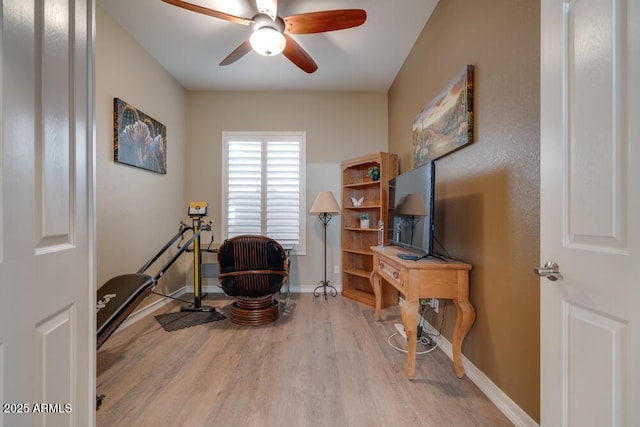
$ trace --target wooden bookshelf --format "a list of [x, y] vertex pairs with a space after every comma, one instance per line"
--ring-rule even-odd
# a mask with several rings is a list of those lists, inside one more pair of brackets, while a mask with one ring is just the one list
[[[377, 245], [377, 222], [381, 218], [387, 228], [388, 181], [398, 174], [398, 155], [381, 152], [344, 161], [341, 163], [342, 179], [342, 296], [370, 305], [375, 307], [375, 296], [370, 281], [370, 276], [373, 269], [373, 253], [370, 248]], [[394, 305], [398, 303], [398, 293], [392, 286], [383, 286], [382, 299], [382, 308]], [[378, 166], [380, 170], [380, 177], [376, 182], [366, 175], [371, 166]], [[360, 216], [364, 213], [369, 214], [369, 228], [362, 228], [360, 222]], [[353, 205], [352, 198], [358, 199], [365, 198], [360, 206]], [[383, 236], [386, 244], [386, 231]]]

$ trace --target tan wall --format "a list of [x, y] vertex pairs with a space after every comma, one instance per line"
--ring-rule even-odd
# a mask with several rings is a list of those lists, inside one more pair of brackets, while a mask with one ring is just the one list
[[[475, 143], [436, 162], [436, 235], [451, 256], [472, 263], [470, 298], [477, 311], [477, 319], [466, 339], [463, 354], [531, 417], [539, 421], [539, 280], [531, 273], [539, 258], [539, 1], [487, 0], [482, 1], [440, 0], [389, 92], [389, 150], [399, 154], [403, 172], [411, 168], [411, 139], [412, 120], [466, 64], [475, 64]], [[446, 311], [445, 335], [450, 339], [456, 311], [450, 306]]]
[[[186, 95], [181, 86], [122, 29], [99, 5], [96, 16], [96, 89], [95, 93], [96, 147], [97, 260], [98, 287], [110, 278], [122, 274], [135, 272], [177, 232], [179, 221], [186, 219], [185, 184], [186, 157], [185, 126]], [[119, 97], [167, 126], [167, 174], [163, 175], [116, 163], [113, 159], [113, 97]], [[159, 283], [158, 291], [174, 290], [184, 285], [184, 263], [181, 259]], [[156, 270], [151, 268], [148, 273], [155, 274]], [[145, 304], [156, 298], [152, 296]]]
[[[339, 202], [340, 198], [340, 162], [345, 159], [387, 149], [387, 93], [335, 92], [279, 92], [188, 92], [187, 105], [187, 130], [188, 148], [187, 195], [190, 200], [206, 200], [212, 205], [210, 213], [214, 223], [215, 235], [220, 236], [221, 209], [219, 203], [221, 196], [221, 171], [222, 167], [221, 146], [223, 131], [306, 131], [307, 187], [307, 212], [311, 206], [318, 191], [331, 189]], [[308, 215], [307, 219], [307, 256], [298, 256], [293, 260], [291, 283], [293, 287], [314, 285], [323, 278], [323, 252], [322, 229], [316, 216]], [[340, 284], [340, 274], [333, 274], [333, 265], [340, 265], [340, 216], [335, 216], [327, 231], [327, 278], [335, 284]]]

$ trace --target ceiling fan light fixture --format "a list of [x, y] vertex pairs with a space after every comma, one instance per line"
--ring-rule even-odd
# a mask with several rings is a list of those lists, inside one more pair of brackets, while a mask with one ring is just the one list
[[309, 74], [314, 72], [319, 68], [311, 57], [290, 35], [295, 34], [314, 34], [342, 30], [360, 26], [365, 22], [367, 15], [366, 11], [361, 9], [342, 9], [310, 12], [287, 16], [283, 18], [277, 14], [278, 6], [278, 0], [255, 0], [258, 12], [251, 18], [240, 17], [181, 0], [161, 0], [164, 2], [194, 12], [250, 27], [252, 34], [220, 62], [221, 66], [232, 64], [252, 50], [264, 56], [273, 56], [284, 52], [284, 56], [300, 69]]
[[250, 40], [251, 47], [259, 54], [265, 56], [272, 56], [280, 54], [284, 50], [286, 43], [285, 37], [282, 33], [271, 27], [267, 26], [263, 26], [251, 33]]

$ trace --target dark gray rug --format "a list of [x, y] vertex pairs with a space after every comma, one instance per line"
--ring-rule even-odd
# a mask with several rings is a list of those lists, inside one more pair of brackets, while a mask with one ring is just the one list
[[165, 330], [165, 331], [169, 332], [184, 328], [209, 323], [227, 318], [224, 315], [216, 311], [200, 312], [181, 311], [179, 312], [173, 312], [155, 316], [156, 319]]

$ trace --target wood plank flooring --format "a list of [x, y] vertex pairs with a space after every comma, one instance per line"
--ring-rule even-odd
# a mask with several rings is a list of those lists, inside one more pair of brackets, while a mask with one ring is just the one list
[[[468, 378], [457, 379], [450, 359], [439, 349], [425, 355], [418, 355], [415, 380], [407, 381], [404, 371], [405, 355], [390, 347], [386, 339], [395, 332], [394, 324], [400, 321], [399, 308], [384, 309], [379, 323], [372, 320], [373, 308], [342, 297], [316, 298], [311, 294], [292, 294], [290, 306], [274, 324], [256, 327], [238, 326], [229, 321], [229, 305], [233, 300], [218, 294], [204, 302], [219, 309], [228, 319], [166, 333], [153, 316], [143, 319], [111, 337], [97, 353], [97, 390], [107, 396], [96, 415], [97, 426], [308, 426], [312, 427], [329, 426], [511, 426], [510, 422], [479, 390]], [[154, 315], [179, 310], [180, 304], [174, 302], [158, 310]], [[394, 337], [397, 346], [403, 346], [402, 337]]]

